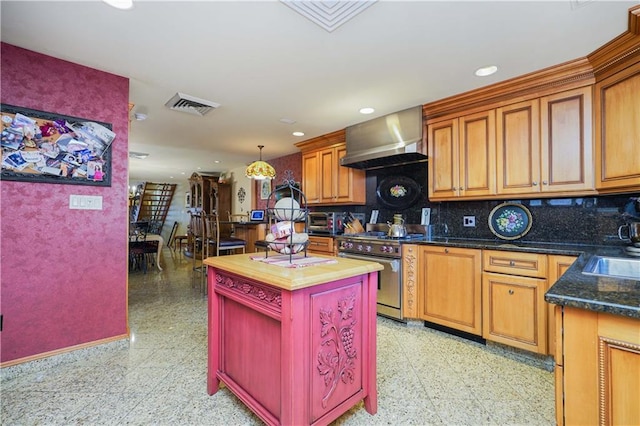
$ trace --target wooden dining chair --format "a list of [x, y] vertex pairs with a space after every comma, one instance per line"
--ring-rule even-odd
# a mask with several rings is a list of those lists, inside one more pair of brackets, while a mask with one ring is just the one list
[[[188, 233], [189, 238], [188, 239], [189, 249], [192, 256], [192, 287], [195, 287], [196, 277], [199, 274], [203, 274], [204, 270], [202, 262], [204, 258], [204, 249], [203, 238], [204, 222], [203, 218], [204, 212], [190, 212], [190, 221]], [[200, 266], [197, 265], [200, 260]]]
[[[223, 253], [235, 252], [240, 249], [245, 254], [246, 246], [246, 241], [226, 234], [220, 224], [219, 215], [215, 213], [209, 214], [203, 213], [204, 225], [204, 238], [203, 242], [204, 250], [204, 258], [212, 256], [219, 256]], [[207, 288], [205, 279], [206, 275], [206, 269], [202, 276], [202, 280], [201, 285], [206, 295]]]

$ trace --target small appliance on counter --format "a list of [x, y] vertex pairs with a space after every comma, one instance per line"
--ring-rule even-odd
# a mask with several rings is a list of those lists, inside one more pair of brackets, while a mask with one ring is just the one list
[[342, 214], [338, 212], [308, 212], [309, 224], [308, 230], [310, 234], [331, 235], [337, 235], [342, 233], [343, 224], [342, 223]]
[[625, 248], [626, 253], [631, 256], [640, 257], [640, 222], [630, 222], [624, 225], [623, 225], [618, 228], [618, 235], [621, 240], [626, 242], [630, 244]]

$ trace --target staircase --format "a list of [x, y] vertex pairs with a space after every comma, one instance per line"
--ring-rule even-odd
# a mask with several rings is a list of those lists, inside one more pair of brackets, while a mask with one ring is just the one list
[[143, 182], [141, 191], [139, 191], [139, 199], [134, 204], [132, 214], [132, 219], [134, 222], [141, 221], [145, 221], [149, 222], [149, 233], [156, 234], [160, 234], [162, 230], [171, 202], [174, 193], [176, 188], [176, 184]]

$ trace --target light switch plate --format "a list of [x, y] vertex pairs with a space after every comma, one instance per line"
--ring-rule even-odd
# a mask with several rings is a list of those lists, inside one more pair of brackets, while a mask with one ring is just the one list
[[379, 212], [378, 210], [372, 210], [371, 217], [370, 216], [370, 221], [369, 223], [373, 224], [377, 223], [378, 216]]
[[476, 225], [476, 220], [475, 216], [464, 216], [463, 219], [463, 226], [466, 227], [475, 227]]
[[422, 208], [421, 221], [421, 225], [428, 225], [430, 224], [431, 208]]
[[74, 194], [70, 194], [69, 201], [69, 209], [95, 210], [102, 210], [102, 196], [78, 195]]

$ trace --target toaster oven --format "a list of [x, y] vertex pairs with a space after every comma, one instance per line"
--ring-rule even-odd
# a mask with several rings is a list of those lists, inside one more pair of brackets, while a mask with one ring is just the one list
[[334, 235], [341, 234], [343, 230], [343, 213], [339, 212], [308, 212], [309, 222], [308, 231], [312, 234], [319, 234]]

